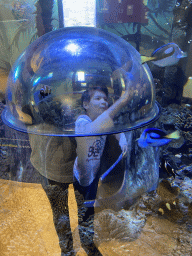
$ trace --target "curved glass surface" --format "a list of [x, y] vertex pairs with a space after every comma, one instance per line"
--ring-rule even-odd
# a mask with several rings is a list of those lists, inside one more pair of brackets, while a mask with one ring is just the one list
[[[54, 31], [44, 35], [29, 45], [16, 61], [9, 75], [6, 96], [6, 108], [3, 113], [3, 121], [9, 126], [20, 131], [36, 134], [58, 136], [84, 136], [114, 133], [130, 130], [143, 126], [156, 119], [159, 113], [159, 109], [155, 102], [155, 94], [153, 78], [147, 64], [142, 65], [140, 55], [128, 42], [113, 34], [100, 29], [84, 27], [72, 27]], [[102, 132], [91, 133], [87, 132], [83, 133], [75, 133], [75, 121], [79, 115], [84, 113], [81, 104], [81, 99], [82, 93], [93, 86], [107, 87], [109, 94], [108, 100], [110, 106], [125, 93], [123, 92], [127, 89], [134, 92], [126, 106], [122, 108], [118, 115], [114, 119], [114, 126], [102, 128]]]

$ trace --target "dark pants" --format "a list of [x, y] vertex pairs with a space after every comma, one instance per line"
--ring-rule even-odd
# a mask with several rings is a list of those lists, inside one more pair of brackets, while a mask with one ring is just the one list
[[[69, 183], [61, 183], [50, 180], [47, 181], [49, 185], [44, 187], [44, 189], [47, 195], [51, 205], [53, 213], [53, 218], [55, 227], [57, 232], [62, 253], [61, 255], [64, 256], [71, 255], [75, 255], [75, 252], [73, 250], [73, 239], [70, 224], [69, 218], [68, 199], [68, 191]], [[84, 197], [84, 191], [74, 183], [75, 194], [78, 207], [78, 217], [79, 229], [81, 244], [84, 249], [88, 255], [103, 255], [99, 251], [95, 245], [93, 241], [94, 234], [94, 230], [89, 234], [86, 239], [84, 231], [86, 230], [86, 226], [89, 225], [88, 219], [92, 214], [92, 218], [91, 222], [93, 221], [94, 211], [93, 207], [88, 209], [83, 207]]]
[[[84, 200], [84, 201], [89, 200], [94, 200], [96, 197], [98, 185], [99, 179], [99, 172], [96, 177], [93, 181], [89, 186], [81, 186], [78, 181], [74, 178], [74, 189], [80, 193], [83, 196]], [[83, 217], [83, 221], [86, 222], [89, 218], [91, 215], [93, 219], [94, 217], [94, 207], [90, 207], [88, 208], [84, 208], [86, 209]]]
[[[99, 179], [102, 174], [115, 162], [121, 153], [121, 150], [118, 142], [113, 135], [109, 135], [111, 136], [107, 136], [105, 146], [101, 160], [101, 164], [97, 174], [93, 182], [88, 186], [84, 187], [79, 184], [77, 180], [74, 183], [75, 194], [78, 207], [78, 217], [80, 237], [81, 242], [82, 246], [89, 256], [94, 255], [92, 256], [102, 255], [96, 247], [93, 242], [94, 230], [89, 235], [89, 239], [85, 239], [86, 227], [89, 224], [90, 218], [92, 222], [94, 218], [94, 207], [87, 208], [83, 207], [84, 200], [94, 200], [96, 197]], [[50, 180], [48, 180], [49, 186], [45, 186], [45, 190], [50, 201], [53, 212], [53, 217], [56, 230], [59, 237], [61, 250], [62, 250], [62, 256], [66, 255], [74, 255], [73, 248], [73, 240], [70, 225], [69, 219], [68, 202], [68, 191], [69, 183], [61, 183]], [[118, 173], [121, 168], [120, 163], [113, 170], [114, 173]], [[92, 218], [89, 217], [92, 216]]]

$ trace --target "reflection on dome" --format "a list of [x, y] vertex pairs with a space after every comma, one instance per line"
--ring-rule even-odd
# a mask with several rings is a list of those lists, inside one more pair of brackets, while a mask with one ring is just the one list
[[100, 29], [84, 27], [72, 27], [58, 30], [46, 34], [35, 41], [29, 46], [25, 50], [15, 63], [9, 75], [7, 89], [6, 98], [7, 106], [2, 116], [5, 123], [9, 126], [17, 130], [36, 134], [62, 136], [83, 136], [91, 134], [75, 134], [74, 126], [76, 118], [82, 113], [81, 98], [82, 93], [89, 88], [98, 85], [107, 87], [109, 94], [109, 104], [113, 104], [124, 92], [127, 87], [131, 87], [134, 91], [133, 97], [128, 104], [114, 119], [114, 128], [105, 128], [104, 133], [115, 133], [134, 129], [143, 126], [156, 119], [159, 113], [159, 109], [155, 102], [155, 95], [153, 79], [147, 64], [141, 65], [140, 54], [131, 45], [119, 37], [115, 35]]

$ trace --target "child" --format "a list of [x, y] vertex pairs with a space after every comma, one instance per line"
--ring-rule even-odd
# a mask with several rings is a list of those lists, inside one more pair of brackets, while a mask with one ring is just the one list
[[[82, 104], [85, 110], [86, 114], [78, 117], [76, 121], [75, 126], [76, 133], [91, 134], [104, 133], [114, 126], [113, 119], [118, 112], [127, 104], [132, 96], [132, 93], [129, 88], [125, 92], [113, 105], [108, 108], [108, 91], [106, 87], [102, 86], [96, 86], [89, 89], [83, 93], [82, 98]], [[84, 199], [87, 200], [95, 199], [97, 187], [98, 179], [98, 171], [100, 167], [100, 160], [103, 153], [104, 148], [106, 139], [106, 135], [96, 136], [76, 137], [77, 147], [76, 151], [77, 155], [74, 166], [74, 177], [76, 186], [79, 191], [84, 195]], [[124, 134], [123, 133], [115, 135], [118, 141], [124, 154], [127, 150], [127, 142]]]

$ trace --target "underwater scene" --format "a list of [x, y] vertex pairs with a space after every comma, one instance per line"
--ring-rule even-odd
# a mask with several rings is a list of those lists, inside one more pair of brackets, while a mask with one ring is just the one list
[[126, 255], [130, 256], [149, 255], [192, 256], [192, 63], [192, 1], [186, 0], [0, 0], [0, 202], [0, 255], [63, 255]]

